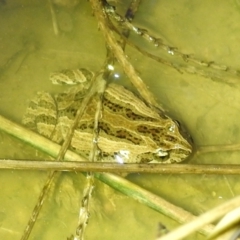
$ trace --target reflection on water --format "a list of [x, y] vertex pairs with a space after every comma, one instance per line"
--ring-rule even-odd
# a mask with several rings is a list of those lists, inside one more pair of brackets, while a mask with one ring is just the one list
[[[51, 14], [48, 1], [8, 1], [0, 6], [2, 23], [0, 29], [1, 33], [0, 80], [0, 114], [19, 123], [28, 103], [38, 90], [53, 92], [62, 91], [64, 87], [51, 85], [48, 77], [51, 72], [79, 67], [86, 67], [92, 70], [99, 70], [105, 58], [105, 46], [88, 2], [81, 2], [73, 8], [58, 7], [56, 13], [60, 33], [57, 37], [53, 31]], [[239, 92], [237, 72], [214, 69], [199, 65], [200, 74], [186, 62], [177, 56], [167, 53], [163, 48], [156, 48], [138, 36], [131, 35], [130, 39], [146, 50], [179, 66], [184, 63], [187, 70], [175, 69], [158, 63], [142, 55], [130, 47], [126, 49], [128, 57], [151, 90], [169, 114], [184, 124], [191, 134], [196, 145], [239, 143]], [[238, 69], [238, 42], [239, 4], [222, 3], [221, 8], [208, 1], [197, 3], [182, 0], [177, 2], [173, 1], [146, 1], [142, 3], [133, 22], [142, 28], [146, 28], [155, 36], [159, 36], [170, 46], [178, 47], [179, 51], [204, 62], [214, 61], [218, 66], [226, 66], [232, 69]], [[158, 222], [162, 223], [171, 229], [177, 226], [175, 222], [118, 193], [97, 181], [92, 203], [92, 213], [86, 234], [86, 239], [129, 239], [133, 236], [137, 239], [154, 239], [157, 234]], [[233, 176], [179, 176], [131, 174], [127, 178], [195, 214], [199, 214], [239, 193], [240, 188]], [[47, 176], [45, 172], [32, 171], [1, 170], [0, 179], [1, 184], [0, 213], [0, 239], [20, 239], [26, 224]], [[58, 176], [32, 233], [32, 239], [65, 239], [73, 233], [77, 224], [80, 200], [84, 186], [85, 178], [81, 173], [63, 173]], [[18, 159], [47, 159], [43, 154], [0, 132], [0, 157]], [[188, 163], [238, 163], [239, 156], [237, 152], [193, 156]], [[128, 1], [117, 2], [119, 13], [123, 14]], [[123, 76], [122, 81], [124, 85], [131, 86], [122, 72], [120, 66], [116, 63], [119, 74]], [[211, 79], [215, 73], [221, 77]]]

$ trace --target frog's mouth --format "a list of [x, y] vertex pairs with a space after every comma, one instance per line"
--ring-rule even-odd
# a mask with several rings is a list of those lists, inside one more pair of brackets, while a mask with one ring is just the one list
[[185, 146], [181, 144], [177, 143], [170, 149], [166, 149], [166, 150], [160, 148], [156, 150], [155, 154], [156, 158], [154, 161], [156, 163], [160, 163], [164, 164], [175, 163], [181, 162], [188, 158], [189, 156], [192, 152], [192, 149], [189, 144], [189, 146]]

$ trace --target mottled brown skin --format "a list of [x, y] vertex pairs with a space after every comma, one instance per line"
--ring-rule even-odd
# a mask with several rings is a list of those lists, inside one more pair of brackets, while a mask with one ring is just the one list
[[[102, 117], [99, 121], [99, 131], [98, 146], [102, 153], [102, 161], [139, 162], [172, 163], [177, 162], [181, 162], [191, 154], [192, 148], [190, 144], [181, 134], [178, 123], [162, 113], [162, 112], [151, 109], [142, 101], [131, 92], [119, 85], [115, 84], [109, 84], [104, 94], [103, 101], [103, 108]], [[47, 93], [39, 93], [39, 99], [33, 100], [25, 117], [23, 122], [40, 133], [56, 142], [61, 143], [66, 135], [70, 125], [74, 118], [77, 110], [81, 104], [82, 92], [86, 92], [86, 87], [75, 87], [65, 93], [59, 94], [53, 98]], [[71, 144], [72, 149], [87, 156], [90, 152], [91, 146], [94, 116], [96, 109], [96, 98], [94, 98], [87, 108], [74, 134]]]

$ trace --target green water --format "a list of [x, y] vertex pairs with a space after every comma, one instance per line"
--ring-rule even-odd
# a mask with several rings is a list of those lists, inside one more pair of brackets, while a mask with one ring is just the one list
[[[99, 70], [105, 59], [105, 44], [88, 2], [83, 0], [75, 9], [58, 9], [58, 14], [61, 33], [58, 37], [54, 35], [48, 1], [7, 1], [0, 5], [0, 47], [1, 51], [0, 60], [0, 114], [19, 123], [30, 99], [40, 90], [54, 92], [61, 91], [63, 87], [52, 86], [48, 79], [50, 72], [68, 68], [85, 67], [94, 71]], [[240, 97], [238, 76], [214, 70], [213, 75], [220, 76], [222, 81], [176, 70], [156, 62], [128, 47], [126, 53], [140, 75], [147, 84], [158, 100], [171, 116], [184, 123], [192, 136], [196, 145], [232, 144], [240, 142], [239, 124], [240, 110]], [[134, 22], [137, 26], [148, 29], [154, 36], [160, 37], [171, 46], [177, 47], [182, 53], [191, 54], [204, 61], [212, 61], [235, 69], [239, 68], [239, 24], [240, 18], [239, 1], [165, 1], [152, 1], [142, 1]], [[162, 223], [171, 230], [178, 226], [176, 222], [111, 189], [97, 180], [91, 207], [91, 217], [86, 232], [86, 239], [156, 239], [158, 224]], [[181, 175], [131, 174], [127, 178], [173, 203], [195, 214], [200, 214], [240, 193], [240, 188], [236, 176]], [[47, 172], [33, 171], [1, 170], [0, 179], [0, 239], [20, 239], [47, 176]], [[85, 177], [80, 173], [61, 173], [57, 178], [29, 239], [65, 239], [75, 232]], [[42, 159], [47, 157], [41, 153], [0, 132], [0, 158], [21, 159]], [[223, 164], [238, 163], [239, 152], [222, 152], [220, 153], [204, 154], [188, 158], [188, 163]], [[174, 63], [183, 63], [181, 59], [167, 54], [162, 50], [153, 46], [138, 36], [131, 35], [131, 39], [141, 47]], [[116, 5], [119, 13], [123, 13], [130, 1], [118, 1]], [[120, 68], [116, 65], [123, 84], [132, 87]], [[199, 68], [207, 74], [209, 69]], [[198, 235], [193, 239], [204, 239]]]

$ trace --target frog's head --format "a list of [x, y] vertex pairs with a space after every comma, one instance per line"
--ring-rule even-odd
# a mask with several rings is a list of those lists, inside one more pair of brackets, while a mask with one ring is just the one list
[[158, 156], [158, 160], [162, 163], [176, 163], [184, 161], [192, 152], [192, 147], [193, 141], [191, 137], [186, 130], [184, 126], [181, 125], [178, 121], [172, 120], [170, 126], [166, 132], [165, 134], [164, 141], [165, 147], [161, 148], [156, 151], [156, 155]]
[[156, 146], [154, 151], [151, 154], [152, 157], [150, 157], [150, 153], [141, 154], [141, 158], [140, 162], [158, 163], [165, 164], [182, 162], [191, 154], [192, 150], [192, 140], [185, 130], [180, 124], [180, 123], [171, 119], [167, 117], [167, 118], [162, 121], [161, 126], [155, 126], [151, 128], [144, 126], [139, 126], [138, 131], [139, 129], [142, 133], [144, 129], [145, 130], [157, 146]]

